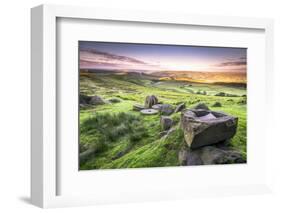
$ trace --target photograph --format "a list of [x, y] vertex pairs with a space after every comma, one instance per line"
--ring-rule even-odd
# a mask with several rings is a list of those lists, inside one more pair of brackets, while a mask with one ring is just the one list
[[79, 170], [91, 170], [166, 167], [239, 164], [247, 164], [247, 47], [237, 47], [166, 44], [87, 41], [78, 41], [78, 51], [79, 95], [78, 99], [79, 109]]

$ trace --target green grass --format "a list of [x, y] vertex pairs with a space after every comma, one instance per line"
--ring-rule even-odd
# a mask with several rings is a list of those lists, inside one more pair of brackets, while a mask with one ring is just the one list
[[[137, 112], [132, 110], [132, 105], [136, 103], [143, 104], [146, 96], [152, 94], [156, 95], [161, 102], [168, 103], [176, 106], [178, 103], [185, 102], [188, 109], [200, 102], [206, 103], [212, 110], [225, 112], [238, 117], [238, 127], [237, 132], [231, 143], [232, 147], [243, 153], [243, 156], [246, 158], [246, 98], [241, 96], [246, 94], [245, 88], [206, 84], [191, 83], [171, 81], [154, 81], [148, 78], [138, 78], [128, 75], [92, 74], [88, 76], [80, 76], [80, 93], [87, 95], [98, 95], [107, 100], [117, 99], [120, 101], [115, 101], [102, 105], [88, 107], [80, 109], [80, 153], [84, 153], [83, 160], [80, 159], [80, 169], [101, 169], [124, 168], [157, 167], [178, 165], [178, 153], [184, 142], [182, 131], [179, 127], [180, 113], [175, 113], [171, 116], [175, 122], [175, 131], [170, 134], [166, 139], [160, 138], [160, 115], [145, 116]], [[230, 97], [214, 96], [219, 92], [223, 92], [240, 96], [238, 97]], [[223, 107], [210, 107], [216, 102], [220, 102]], [[206, 91], [206, 95], [200, 94], [195, 94], [199, 91]], [[88, 150], [92, 150], [85, 153]]]

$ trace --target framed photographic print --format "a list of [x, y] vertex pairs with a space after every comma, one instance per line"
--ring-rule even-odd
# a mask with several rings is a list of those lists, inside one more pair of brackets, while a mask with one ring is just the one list
[[79, 85], [80, 111], [79, 170], [129, 168], [164, 167], [194, 165], [246, 163], [247, 149], [246, 131], [247, 125], [246, 119], [247, 93], [246, 87], [247, 48], [173, 45], [83, 41], [79, 41]]
[[265, 115], [266, 106], [273, 103], [271, 92], [273, 74], [272, 69], [272, 20], [264, 19], [152, 13], [139, 11], [102, 10], [98, 8], [91, 8], [44, 5], [32, 9], [32, 173], [31, 196], [33, 204], [43, 207], [67, 206], [152, 200], [179, 199], [202, 196], [262, 193], [270, 191], [270, 172], [265, 151], [271, 137], [269, 125], [271, 117]]

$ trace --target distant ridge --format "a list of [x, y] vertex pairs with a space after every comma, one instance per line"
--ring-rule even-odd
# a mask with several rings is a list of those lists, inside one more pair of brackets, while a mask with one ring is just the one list
[[236, 72], [212, 72], [178, 71], [160, 71], [150, 72], [146, 70], [128, 70], [96, 69], [80, 69], [80, 73], [95, 73], [106, 74], [133, 75], [137, 77], [149, 78], [151, 79], [163, 81], [170, 81], [168, 80], [198, 83], [215, 84], [219, 85], [232, 86], [246, 87], [247, 84], [246, 73]]

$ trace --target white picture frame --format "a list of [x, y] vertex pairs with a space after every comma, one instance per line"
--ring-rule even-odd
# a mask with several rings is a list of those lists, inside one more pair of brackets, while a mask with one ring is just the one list
[[[31, 108], [32, 115], [31, 120], [31, 199], [33, 204], [44, 208], [51, 207], [86, 205], [105, 203], [128, 202], [134, 202], [150, 200], [180, 199], [189, 197], [242, 194], [262, 193], [270, 191], [270, 180], [271, 174], [268, 160], [260, 170], [266, 176], [257, 182], [259, 183], [249, 184], [248, 182], [242, 183], [233, 183], [233, 185], [223, 184], [219, 186], [201, 187], [198, 183], [194, 183], [192, 187], [180, 189], [172, 185], [165, 190], [145, 191], [141, 193], [124, 191], [122, 197], [118, 193], [111, 196], [107, 194], [93, 196], [85, 194], [73, 195], [58, 195], [58, 175], [61, 169], [58, 165], [59, 154], [57, 150], [57, 106], [58, 102], [57, 97], [57, 90], [59, 82], [57, 79], [57, 20], [60, 18], [68, 19], [91, 20], [112, 20], [121, 22], [149, 23], [165, 25], [170, 25], [213, 27], [227, 28], [228, 30], [235, 29], [254, 29], [264, 31], [265, 53], [264, 61], [265, 66], [263, 73], [266, 78], [263, 80], [266, 87], [261, 89], [265, 93], [266, 104], [273, 104], [273, 97], [269, 94], [273, 87], [273, 24], [271, 19], [244, 18], [238, 17], [225, 17], [164, 13], [156, 13], [144, 11], [128, 11], [68, 6], [42, 5], [31, 9], [31, 22], [32, 26], [31, 35], [32, 47], [31, 45], [32, 63], [31, 78], [32, 82], [31, 95], [32, 99]], [[265, 135], [266, 140], [265, 147], [267, 147], [269, 142], [270, 132], [267, 125]], [[149, 169], [149, 173], [157, 175], [163, 175], [163, 169], [160, 173], [155, 169]], [[118, 174], [126, 174], [129, 170], [123, 170]], [[176, 181], [176, 176], [171, 176], [172, 181]], [[142, 174], [142, 170], [134, 171]], [[110, 175], [118, 175], [117, 172]], [[261, 157], [269, 156], [268, 154]]]

